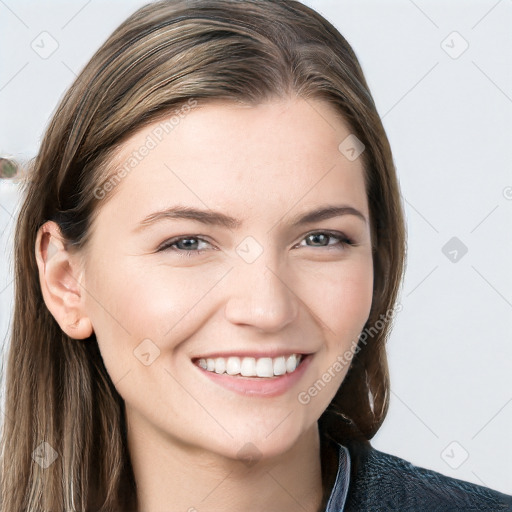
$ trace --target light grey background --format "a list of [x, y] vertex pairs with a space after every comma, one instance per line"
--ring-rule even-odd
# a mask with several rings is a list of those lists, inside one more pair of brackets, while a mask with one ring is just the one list
[[[359, 57], [391, 142], [401, 184], [408, 225], [408, 264], [401, 299], [403, 309], [396, 317], [395, 327], [388, 344], [392, 394], [388, 417], [373, 441], [375, 448], [404, 457], [415, 464], [512, 494], [512, 166], [512, 81], [512, 0], [451, 1], [403, 0], [307, 0], [308, 4], [328, 18], [350, 42]], [[0, 152], [25, 161], [36, 154], [42, 133], [61, 96], [89, 58], [116, 26], [146, 1], [51, 1], [47, 2], [0, 0]], [[12, 268], [12, 234], [19, 197], [16, 183], [0, 180], [0, 245], [3, 251], [0, 272], [0, 339], [7, 335], [13, 295]], [[52, 55], [39, 55], [52, 49], [52, 45], [59, 44]], [[458, 238], [443, 249], [452, 236]]]

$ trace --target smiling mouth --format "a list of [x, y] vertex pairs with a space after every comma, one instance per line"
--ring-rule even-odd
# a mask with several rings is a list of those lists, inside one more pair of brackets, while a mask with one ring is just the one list
[[234, 356], [226, 357], [204, 358], [196, 358], [193, 362], [204, 370], [208, 372], [233, 376], [246, 377], [273, 378], [292, 373], [295, 371], [305, 357], [303, 354], [293, 354], [288, 356], [281, 356], [273, 358], [267, 357], [256, 358], [252, 357], [240, 357]]

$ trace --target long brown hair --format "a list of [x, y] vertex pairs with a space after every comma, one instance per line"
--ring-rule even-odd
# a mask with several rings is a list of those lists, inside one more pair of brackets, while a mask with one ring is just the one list
[[[389, 144], [360, 66], [351, 46], [330, 23], [313, 10], [293, 0], [165, 0], [143, 6], [119, 26], [89, 61], [63, 98], [45, 132], [39, 152], [32, 161], [15, 232], [15, 304], [6, 374], [5, 414], [1, 442], [1, 511], [136, 511], [135, 484], [127, 446], [124, 404], [105, 369], [94, 334], [86, 340], [73, 340], [62, 331], [43, 301], [34, 251], [37, 230], [48, 220], [55, 220], [72, 249], [86, 248], [92, 222], [102, 202], [95, 191], [109, 177], [111, 157], [118, 146], [137, 130], [193, 99], [204, 103], [213, 98], [256, 104], [266, 100], [296, 95], [305, 99], [321, 99], [333, 106], [364, 145], [363, 160], [370, 214], [374, 260], [374, 297], [366, 327], [374, 333], [359, 344], [345, 380], [319, 422], [321, 428], [340, 441], [359, 436], [369, 440], [379, 428], [388, 410], [389, 382], [385, 345], [391, 324], [387, 320], [379, 330], [374, 327], [394, 307], [401, 282], [405, 253], [405, 230], [400, 194]], [[35, 462], [42, 449], [58, 455], [47, 469]]]

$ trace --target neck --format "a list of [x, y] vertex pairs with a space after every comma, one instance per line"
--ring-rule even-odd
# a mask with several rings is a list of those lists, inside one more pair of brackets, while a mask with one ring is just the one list
[[128, 444], [137, 488], [138, 512], [238, 512], [242, 510], [249, 512], [295, 512], [299, 509], [310, 512], [319, 512], [322, 502], [322, 475], [319, 431], [316, 423], [298, 439], [291, 449], [273, 458], [245, 461], [230, 458], [181, 443], [178, 439], [155, 434], [150, 436], [146, 430], [138, 428], [138, 422], [128, 419]]

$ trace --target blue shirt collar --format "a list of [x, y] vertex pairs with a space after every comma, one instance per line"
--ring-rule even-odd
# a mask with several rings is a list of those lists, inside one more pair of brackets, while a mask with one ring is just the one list
[[335, 481], [328, 501], [326, 507], [325, 512], [341, 512], [344, 508], [348, 492], [350, 480], [350, 467], [351, 467], [349, 451], [346, 447], [338, 443], [336, 443], [338, 447], [338, 467]]

